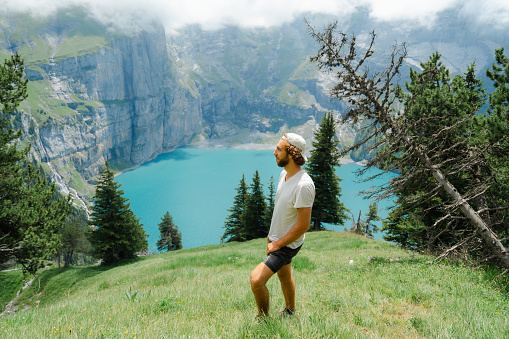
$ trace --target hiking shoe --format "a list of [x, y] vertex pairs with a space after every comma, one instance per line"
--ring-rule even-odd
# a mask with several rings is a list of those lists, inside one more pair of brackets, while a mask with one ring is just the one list
[[294, 315], [296, 310], [295, 309], [293, 310], [286, 308], [285, 307], [283, 311], [281, 311], [281, 317], [285, 317], [292, 316]]
[[267, 323], [268, 321], [268, 315], [263, 314], [259, 314], [255, 316], [255, 321], [260, 324], [263, 323]]

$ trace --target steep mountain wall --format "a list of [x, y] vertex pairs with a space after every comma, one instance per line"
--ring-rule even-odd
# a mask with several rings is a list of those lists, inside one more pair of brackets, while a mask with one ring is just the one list
[[141, 164], [161, 153], [189, 143], [194, 135], [214, 139], [230, 136], [247, 129], [253, 132], [278, 132], [283, 125], [288, 128], [319, 120], [327, 110], [341, 110], [341, 103], [331, 103], [326, 94], [324, 78], [308, 60], [311, 48], [309, 37], [302, 23], [286, 26], [281, 29], [247, 30], [229, 27], [217, 32], [208, 32], [192, 26], [178, 35], [166, 36], [163, 28], [157, 27], [128, 36], [109, 33], [97, 23], [79, 19], [79, 13], [74, 13], [71, 20], [62, 23], [57, 19], [38, 23], [30, 34], [20, 34], [20, 20], [10, 20], [15, 23], [5, 28], [4, 32], [10, 30], [2, 46], [10, 52], [19, 51], [26, 58], [29, 83], [29, 97], [22, 106], [17, 121], [25, 130], [24, 142], [32, 142], [35, 157], [61, 186], [64, 191], [74, 188], [80, 196], [90, 199], [93, 194], [94, 178], [106, 161], [119, 170]]
[[[124, 163], [139, 164], [147, 160], [155, 154], [180, 146], [190, 139], [193, 134], [201, 130], [201, 118], [199, 98], [186, 97], [186, 91], [179, 88], [171, 79], [171, 71], [165, 43], [164, 30], [154, 33], [142, 33], [132, 38], [124, 38], [114, 39], [107, 48], [101, 49], [99, 53], [70, 58], [58, 63], [54, 62], [39, 66], [43, 70], [37, 75], [49, 79], [53, 88], [52, 95], [64, 101], [66, 106], [77, 113], [51, 119], [39, 126], [39, 134], [41, 145], [40, 153], [46, 156], [45, 160], [68, 158], [87, 179], [97, 174], [98, 166], [103, 166], [106, 159]], [[89, 101], [99, 103], [98, 105], [85, 105]], [[33, 71], [28, 73], [29, 78], [33, 75]]]
[[[92, 198], [94, 178], [107, 160], [114, 168], [121, 169], [144, 163], [156, 155], [189, 143], [193, 135], [202, 131], [202, 112], [200, 95], [180, 86], [175, 75], [176, 71], [168, 55], [164, 29], [159, 27], [130, 36], [107, 36], [105, 45], [74, 55], [58, 56], [59, 50], [66, 48], [65, 41], [72, 39], [72, 31], [81, 29], [78, 22], [77, 26], [63, 27], [57, 35], [54, 28], [58, 23], [42, 26], [36, 34], [26, 37], [24, 42], [8, 43], [11, 52], [18, 51], [24, 55], [27, 66], [26, 74], [29, 79], [29, 97], [20, 108], [19, 116], [15, 120], [15, 124], [24, 128], [23, 142], [33, 143], [33, 155], [66, 192], [71, 187], [78, 191], [78, 195]], [[53, 50], [43, 58], [35, 58], [18, 47], [27, 45], [32, 47], [32, 52], [42, 45]], [[81, 35], [78, 40], [86, 40], [85, 36]]]
[[235, 27], [227, 27], [219, 31], [211, 32], [204, 31], [197, 27], [188, 27], [177, 35], [168, 36], [168, 46], [172, 60], [177, 60], [179, 77], [193, 79], [202, 99], [202, 109], [204, 125], [210, 137], [220, 137], [234, 133], [243, 128], [264, 132], [276, 132], [285, 124], [289, 127], [303, 124], [313, 118], [319, 120], [327, 110], [341, 110], [342, 105], [338, 102], [332, 102], [327, 95], [326, 85], [315, 66], [309, 63], [309, 57], [313, 52], [313, 42], [309, 35], [303, 22], [297, 21], [276, 29], [242, 29]]

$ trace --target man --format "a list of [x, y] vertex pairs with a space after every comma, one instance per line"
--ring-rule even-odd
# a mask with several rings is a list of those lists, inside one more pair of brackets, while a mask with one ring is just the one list
[[285, 307], [281, 315], [292, 315], [295, 311], [295, 284], [291, 269], [291, 261], [300, 249], [302, 245], [311, 220], [311, 212], [315, 194], [315, 189], [312, 179], [301, 167], [307, 159], [304, 155], [306, 143], [302, 137], [293, 133], [286, 133], [279, 141], [274, 152], [278, 166], [285, 168], [281, 172], [276, 193], [274, 209], [271, 225], [267, 239], [267, 257], [251, 272], [251, 288], [255, 298], [258, 310], [258, 317], [268, 316], [269, 310], [269, 293], [265, 283], [276, 273], [280, 281], [285, 301]]

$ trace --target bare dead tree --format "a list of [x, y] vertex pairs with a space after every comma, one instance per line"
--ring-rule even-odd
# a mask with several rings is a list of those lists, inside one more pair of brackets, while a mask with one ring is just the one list
[[[357, 38], [338, 31], [336, 22], [328, 25], [321, 33], [308, 23], [310, 33], [319, 44], [319, 51], [311, 60], [317, 63], [319, 68], [335, 76], [335, 84], [329, 93], [333, 97], [348, 102], [351, 108], [344, 117], [344, 122], [355, 124], [360, 121], [371, 121], [364, 138], [348, 149], [344, 150], [345, 154], [371, 141], [370, 150], [376, 151], [376, 155], [368, 162], [367, 167], [383, 168], [384, 172], [397, 171], [400, 175], [392, 179], [388, 183], [366, 193], [380, 199], [394, 195], [403, 190], [415, 189], [419, 194], [398, 197], [411, 207], [422, 208], [423, 202], [428, 202], [428, 208], [438, 209], [444, 215], [432, 227], [437, 227], [437, 235], [447, 228], [454, 231], [459, 223], [467, 220], [470, 228], [456, 231], [456, 247], [471, 245], [504, 268], [509, 270], [509, 254], [496, 231], [497, 225], [503, 222], [496, 212], [508, 206], [489, 206], [486, 195], [494, 183], [492, 171], [485, 158], [487, 144], [472, 145], [467, 138], [457, 138], [468, 125], [479, 108], [477, 104], [458, 108], [465, 114], [459, 119], [454, 111], [445, 102], [442, 111], [415, 117], [411, 113], [418, 100], [426, 100], [426, 86], [434, 81], [439, 82], [442, 75], [439, 67], [430, 67], [417, 76], [420, 88], [415, 89], [411, 96], [407, 95], [403, 108], [398, 99], [402, 97], [402, 88], [397, 85], [401, 69], [407, 55], [405, 44], [395, 45], [385, 68], [380, 70], [371, 70], [367, 61], [374, 54], [375, 32], [371, 33], [368, 43], [358, 44]], [[461, 186], [461, 193], [450, 179], [459, 175], [468, 176], [468, 182]], [[437, 204], [432, 203], [438, 195], [445, 195], [448, 199], [447, 203]], [[448, 243], [445, 254], [454, 250]], [[474, 239], [480, 239], [480, 248]], [[421, 180], [427, 177], [433, 180]]]

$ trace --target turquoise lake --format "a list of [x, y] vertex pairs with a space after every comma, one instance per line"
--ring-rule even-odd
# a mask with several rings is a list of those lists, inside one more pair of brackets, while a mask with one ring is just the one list
[[[254, 173], [258, 169], [262, 183], [267, 192], [270, 178], [274, 177], [276, 187], [281, 169], [277, 165], [271, 150], [250, 150], [231, 148], [208, 148], [182, 147], [172, 152], [163, 154], [151, 161], [117, 176], [115, 180], [120, 183], [125, 197], [129, 199], [131, 208], [142, 224], [149, 237], [149, 251], [157, 253], [156, 243], [159, 238], [158, 225], [166, 211], [171, 214], [182, 235], [183, 248], [190, 248], [220, 243], [220, 239], [224, 231], [223, 227], [241, 178], [245, 175], [247, 185], [251, 184]], [[352, 211], [357, 219], [360, 209], [363, 215], [368, 212], [369, 200], [363, 199], [358, 192], [384, 182], [389, 177], [379, 178], [373, 182], [361, 183], [355, 173], [361, 166], [354, 164], [347, 164], [339, 167], [337, 173], [341, 180], [342, 196], [340, 200]], [[348, 219], [344, 226], [327, 225], [328, 229], [341, 231], [352, 226], [352, 221]], [[383, 219], [387, 214], [388, 201], [381, 201], [379, 205], [379, 214]], [[380, 239], [382, 234], [377, 234], [376, 238]], [[381, 227], [381, 222], [376, 223]]]

